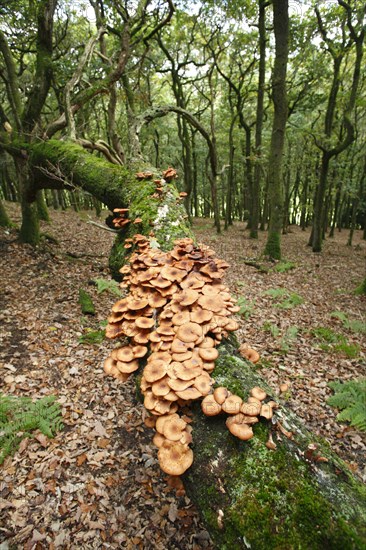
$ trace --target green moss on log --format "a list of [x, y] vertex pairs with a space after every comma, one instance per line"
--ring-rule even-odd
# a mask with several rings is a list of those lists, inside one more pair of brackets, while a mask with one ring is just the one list
[[[342, 461], [330, 450], [329, 446], [306, 430], [292, 413], [282, 406], [277, 415], [278, 419], [294, 433], [294, 442], [282, 435], [275, 451], [267, 449], [265, 445], [270, 427], [269, 423], [262, 421], [254, 426], [255, 438], [243, 443], [231, 435], [225, 425], [225, 417], [208, 418], [201, 414], [197, 405], [194, 416], [193, 435], [194, 464], [185, 475], [185, 485], [189, 495], [197, 506], [215, 543], [223, 550], [250, 548], [258, 550], [277, 549], [358, 549], [365, 548], [366, 538], [365, 531], [366, 509], [364, 488], [355, 479]], [[224, 385], [245, 399], [253, 386], [260, 385], [271, 395], [271, 390], [254, 372], [247, 362], [236, 356], [232, 348], [221, 346], [219, 359], [213, 375], [217, 385]], [[304, 454], [309, 443], [317, 443], [317, 453], [329, 461], [319, 463], [305, 459]], [[223, 511], [223, 529], [219, 527], [218, 520], [219, 510]]]

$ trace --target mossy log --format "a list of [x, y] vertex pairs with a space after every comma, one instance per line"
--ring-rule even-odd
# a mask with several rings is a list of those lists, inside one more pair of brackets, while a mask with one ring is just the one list
[[[218, 548], [230, 550], [249, 548], [261, 550], [276, 549], [357, 549], [366, 548], [366, 492], [364, 487], [326, 443], [309, 432], [295, 415], [284, 404], [277, 410], [273, 422], [263, 420], [252, 428], [255, 435], [250, 441], [243, 442], [233, 437], [225, 426], [225, 416], [205, 417], [196, 404], [193, 425], [193, 439], [194, 463], [184, 476], [184, 483], [189, 495], [200, 511], [207, 528]], [[220, 346], [220, 355], [213, 376], [217, 384], [225, 386], [243, 398], [247, 398], [251, 387], [260, 386], [271, 396], [274, 392], [254, 371], [253, 366], [237, 355], [234, 347], [227, 342]], [[277, 446], [275, 450], [268, 449], [265, 444], [270, 432]], [[279, 431], [278, 424], [293, 434], [291, 439]]]
[[[114, 208], [129, 207], [128, 218], [132, 221], [118, 232], [109, 260], [112, 274], [117, 278], [119, 269], [124, 263], [129, 250], [124, 248], [125, 239], [137, 233], [152, 234], [162, 250], [169, 250], [173, 245], [174, 240], [183, 236], [192, 236], [189, 226], [186, 220], [187, 216], [174, 183], [162, 183], [163, 192], [157, 197], [155, 179], [161, 179], [161, 173], [150, 167], [143, 167], [153, 173], [152, 177], [142, 180], [136, 178], [135, 172], [141, 171], [141, 166], [128, 168], [112, 164], [106, 160], [93, 155], [79, 145], [72, 142], [53, 140], [44, 142], [25, 146], [28, 152], [34, 176], [33, 196], [29, 196], [29, 200], [34, 200], [37, 190], [44, 188], [67, 188], [77, 187], [89, 193], [108, 207], [112, 212]], [[136, 225], [132, 222], [139, 217], [142, 221]]]
[[[223, 417], [205, 418], [197, 404], [194, 409], [193, 436], [194, 463], [183, 477], [189, 495], [198, 508], [217, 547], [229, 550], [244, 548], [261, 549], [322, 549], [327, 548], [343, 550], [366, 548], [365, 526], [366, 522], [365, 490], [343, 463], [324, 442], [318, 441], [286, 407], [281, 407], [276, 413], [277, 421], [294, 434], [293, 440], [276, 431], [276, 425], [262, 422], [254, 426], [255, 438], [241, 443], [228, 432]], [[37, 175], [37, 188], [61, 186], [60, 181], [65, 180], [89, 192], [110, 208], [129, 207], [129, 218], [133, 221], [137, 216], [143, 220], [139, 225], [129, 224], [118, 236], [112, 253], [111, 270], [116, 274], [126, 259], [127, 250], [123, 248], [124, 239], [137, 232], [149, 235], [153, 231], [156, 242], [164, 250], [168, 250], [176, 238], [190, 235], [174, 184], [164, 184], [163, 198], [156, 198], [154, 180], [137, 181], [132, 171], [94, 156], [72, 143], [51, 140], [31, 147], [29, 158]], [[270, 395], [272, 391], [253, 371], [253, 367], [236, 355], [236, 347], [227, 342], [220, 346], [220, 355], [213, 375], [217, 383], [245, 398], [253, 386], [262, 386]], [[277, 450], [269, 450], [265, 445], [269, 430], [275, 431]], [[317, 446], [315, 451], [309, 450], [309, 443]]]

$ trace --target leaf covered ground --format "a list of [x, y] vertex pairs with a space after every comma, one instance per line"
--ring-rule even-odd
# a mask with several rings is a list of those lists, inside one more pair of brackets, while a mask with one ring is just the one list
[[[123, 385], [103, 374], [102, 363], [114, 343], [101, 339], [91, 344], [85, 342], [92, 331], [100, 331], [116, 296], [94, 283], [95, 279], [108, 279], [108, 254], [114, 235], [87, 223], [89, 213], [51, 212], [53, 223], [42, 225], [46, 236], [37, 250], [17, 243], [15, 230], [0, 232], [1, 334], [0, 362], [2, 393], [37, 398], [54, 393], [62, 406], [64, 428], [53, 440], [36, 431], [34, 438], [23, 439], [17, 452], [6, 459], [0, 470], [0, 540], [1, 548], [143, 548], [196, 549], [213, 547], [190, 501], [159, 469], [151, 431], [145, 427], [143, 406], [136, 401], [133, 380]], [[278, 393], [280, 384], [287, 383], [288, 389], [282, 396], [314, 432], [325, 437], [359, 477], [365, 479], [366, 434], [336, 420], [337, 411], [325, 403], [332, 392], [328, 385], [329, 381], [357, 379], [365, 375], [365, 298], [351, 292], [364, 277], [366, 243], [357, 232], [352, 248], [346, 246], [346, 231], [336, 235], [335, 240], [327, 240], [322, 254], [314, 255], [306, 245], [309, 235], [295, 228], [283, 238], [283, 254], [287, 261], [279, 265], [260, 262], [257, 258], [263, 248], [265, 234], [256, 242], [249, 240], [242, 224], [238, 223], [218, 238], [209, 220], [197, 220], [194, 228], [200, 240], [212, 246], [231, 266], [227, 280], [241, 307], [239, 339], [255, 348], [261, 354], [260, 373]], [[92, 295], [96, 309], [96, 316], [82, 315], [79, 303], [80, 287]], [[8, 205], [12, 221], [19, 224], [19, 210], [13, 205]]]

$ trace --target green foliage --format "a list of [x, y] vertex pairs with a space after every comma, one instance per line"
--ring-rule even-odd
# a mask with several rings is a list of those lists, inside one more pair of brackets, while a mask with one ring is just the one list
[[366, 333], [366, 323], [363, 322], [359, 320], [350, 320], [347, 315], [347, 314], [341, 311], [335, 311], [331, 313], [331, 317], [336, 318], [337, 318], [342, 321], [344, 328], [353, 331], [351, 332], [362, 333]]
[[265, 291], [265, 295], [271, 296], [274, 300], [278, 300], [284, 297], [284, 300], [275, 302], [275, 307], [283, 309], [290, 309], [297, 306], [302, 304], [304, 300], [301, 296], [295, 293], [290, 292], [286, 289], [282, 288], [275, 288]]
[[356, 380], [351, 380], [344, 383], [338, 381], [329, 383], [329, 386], [334, 390], [335, 394], [328, 399], [327, 403], [332, 406], [341, 410], [336, 419], [342, 422], [349, 421], [351, 425], [363, 431], [366, 431], [366, 378]]
[[[282, 353], [286, 354], [290, 350], [293, 343], [296, 340], [299, 330], [297, 326], [289, 326], [286, 330], [282, 335], [280, 339], [280, 349]], [[266, 321], [261, 328], [265, 331], [270, 332], [273, 338], [277, 338], [281, 335], [281, 331], [279, 327]]]
[[365, 278], [361, 284], [354, 290], [354, 294], [359, 295], [366, 295], [366, 276]]
[[351, 344], [346, 341], [335, 345], [334, 347], [334, 351], [341, 353], [347, 356], [348, 358], [353, 359], [357, 357], [358, 357], [360, 350], [360, 346], [357, 344]]
[[246, 319], [248, 319], [249, 318], [253, 311], [253, 304], [244, 297], [243, 296], [239, 296], [237, 300], [237, 304], [240, 308], [238, 314]]
[[16, 451], [22, 439], [26, 437], [32, 437], [33, 430], [40, 430], [46, 437], [53, 438], [57, 431], [63, 429], [61, 413], [61, 407], [59, 403], [55, 402], [56, 396], [47, 396], [35, 401], [27, 397], [8, 396], [0, 395], [0, 465], [4, 462], [5, 458]]
[[271, 289], [267, 289], [269, 290], [265, 291], [265, 294], [275, 299], [282, 298], [286, 296], [287, 296], [288, 293], [286, 289], [282, 288], [275, 288]]
[[280, 330], [278, 326], [267, 321], [263, 324], [262, 328], [264, 331], [269, 332], [271, 333], [272, 337], [276, 338], [277, 337], [280, 335]]
[[98, 330], [86, 329], [86, 332], [79, 339], [79, 343], [86, 344], [90, 344], [90, 345], [102, 343], [106, 336], [105, 335], [105, 330], [101, 329]]
[[297, 265], [293, 262], [289, 261], [282, 260], [284, 261], [280, 261], [274, 268], [274, 271], [281, 273], [285, 273], [295, 268], [296, 266]]
[[92, 299], [89, 293], [82, 289], [79, 289], [79, 303], [81, 306], [82, 313], [85, 314], [95, 315], [95, 307]]
[[310, 333], [320, 342], [320, 348], [328, 352], [334, 352], [341, 353], [345, 355], [349, 358], [356, 358], [359, 354], [360, 350], [360, 346], [356, 344], [349, 343], [344, 335], [335, 332], [331, 329], [327, 327], [318, 327], [311, 329]]
[[334, 344], [332, 343], [337, 343], [341, 341], [343, 337], [340, 335], [336, 333], [331, 329], [327, 327], [323, 327], [321, 326], [311, 329], [311, 331], [310, 331], [312, 335], [323, 342], [329, 343]]
[[120, 297], [122, 296], [122, 293], [119, 287], [119, 283], [117, 281], [100, 278], [101, 279], [94, 279], [94, 281], [95, 285], [96, 283], [98, 295], [99, 294], [105, 291]]

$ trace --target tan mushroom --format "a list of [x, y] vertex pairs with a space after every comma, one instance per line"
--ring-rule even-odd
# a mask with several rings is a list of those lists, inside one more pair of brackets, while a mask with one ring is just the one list
[[166, 473], [170, 475], [182, 475], [191, 465], [193, 461], [193, 451], [189, 447], [178, 442], [172, 445], [166, 445], [165, 442], [158, 452], [158, 459], [161, 469]]
[[179, 327], [177, 333], [177, 338], [186, 343], [190, 342], [195, 343], [198, 338], [202, 336], [202, 329], [200, 325], [196, 323], [189, 322]]
[[243, 402], [242, 398], [236, 395], [231, 395], [226, 398], [226, 400], [222, 403], [222, 407], [223, 411], [229, 414], [233, 415], [239, 413], [240, 410]]
[[265, 391], [258, 387], [255, 387], [250, 390], [250, 395], [256, 398], [261, 401], [263, 401], [267, 396], [266, 392]]
[[241, 440], [246, 441], [252, 438], [254, 435], [252, 428], [246, 424], [239, 424], [233, 423], [228, 426], [229, 431], [233, 434], [233, 435]]
[[177, 415], [171, 415], [171, 418], [167, 419], [163, 425], [163, 436], [172, 441], [178, 441], [182, 438], [182, 433], [186, 427], [186, 422], [180, 418], [181, 417], [176, 418]]
[[221, 386], [216, 388], [215, 389], [213, 393], [214, 398], [218, 404], [222, 405], [229, 396], [231, 395], [227, 388]]
[[255, 416], [259, 415], [261, 409], [261, 405], [256, 403], [243, 403], [240, 409], [240, 410], [244, 415], [251, 416]]
[[264, 404], [261, 406], [260, 415], [268, 420], [270, 420], [273, 416], [273, 412], [272, 407], [268, 404]]
[[205, 396], [201, 403], [201, 407], [203, 412], [206, 416], [215, 416], [221, 413], [222, 409], [221, 405], [215, 400], [213, 395], [212, 394]]

